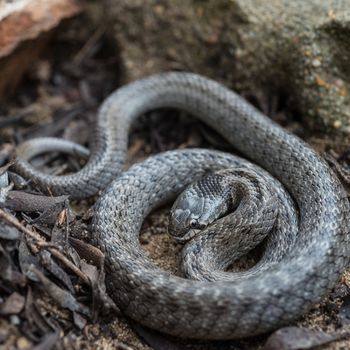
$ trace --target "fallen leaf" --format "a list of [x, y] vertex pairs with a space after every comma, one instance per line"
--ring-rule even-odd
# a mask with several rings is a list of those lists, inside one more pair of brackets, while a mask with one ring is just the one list
[[21, 191], [12, 191], [9, 193], [8, 204], [11, 205], [10, 209], [13, 210], [29, 212], [40, 211], [44, 212], [46, 210], [53, 207], [64, 204], [68, 197], [67, 195], [60, 196], [56, 197], [48, 196], [37, 194]]
[[15, 266], [13, 261], [10, 255], [3, 247], [1, 243], [0, 245], [0, 279], [1, 279], [6, 282], [7, 286], [18, 286], [23, 287], [25, 286], [27, 282], [25, 276], [19, 272]]
[[103, 267], [99, 270], [95, 265], [88, 264], [82, 260], [81, 263], [81, 269], [83, 273], [87, 275], [90, 280], [93, 300], [92, 306], [93, 320], [96, 321], [100, 313], [106, 313], [104, 314], [119, 312], [119, 310], [112, 299], [108, 295], [106, 291], [105, 280], [105, 276], [104, 272]]
[[5, 202], [2, 206], [14, 211], [18, 211], [30, 213], [35, 212], [41, 212], [41, 215], [32, 222], [40, 223], [51, 224], [56, 222], [58, 216], [62, 209], [68, 206], [68, 196], [53, 197], [29, 193], [22, 191], [13, 190], [7, 193]]
[[47, 270], [55, 277], [64, 284], [65, 287], [73, 294], [75, 293], [73, 285], [69, 276], [53, 259], [52, 256], [49, 251], [44, 250], [39, 253], [40, 261], [43, 267]]
[[[9, 143], [4, 143], [6, 144], [2, 144], [0, 150], [0, 165], [1, 167], [4, 163], [12, 158], [13, 158], [14, 148], [15, 150], [14, 145], [13, 145]], [[1, 120], [0, 122], [0, 127], [3, 127], [3, 125], [1, 125]]]
[[5, 328], [0, 328], [0, 344], [4, 344], [9, 337], [10, 336], [10, 332], [11, 332], [9, 328], [3, 329]]
[[69, 237], [69, 241], [70, 243], [74, 248], [82, 259], [84, 259], [88, 262], [92, 262], [95, 266], [99, 267], [103, 266], [104, 260], [104, 255], [101, 250], [94, 246], [81, 240], [71, 237]]
[[35, 274], [33, 273], [32, 268], [34, 266], [38, 269], [42, 269], [41, 265], [37, 256], [33, 255], [28, 248], [25, 237], [21, 239], [18, 249], [18, 254], [19, 264], [22, 272], [31, 280], [37, 282], [39, 281]]
[[87, 321], [83, 316], [76, 312], [73, 312], [73, 319], [74, 323], [78, 328], [82, 330], [85, 326], [87, 323]]
[[263, 349], [264, 350], [297, 350], [312, 349], [319, 346], [327, 344], [331, 342], [343, 339], [349, 336], [349, 334], [342, 334], [338, 333], [330, 334], [324, 332], [305, 328], [293, 327], [286, 327], [278, 330], [271, 335], [268, 339]]
[[52, 324], [49, 319], [42, 314], [39, 307], [38, 308], [34, 299], [32, 290], [29, 285], [26, 299], [25, 310], [26, 319], [28, 320], [30, 327], [36, 334], [39, 330], [42, 335], [53, 331], [57, 332], [56, 326]]
[[11, 171], [7, 171], [8, 174], [10, 182], [14, 184], [14, 189], [19, 190], [25, 189], [28, 185], [30, 182], [30, 180], [28, 180], [28, 181], [19, 175]]
[[46, 293], [62, 307], [74, 312], [79, 312], [85, 315], [90, 315], [89, 309], [85, 306], [79, 303], [71, 293], [62, 289], [55, 284], [46, 277], [43, 273], [38, 270], [33, 266], [31, 271], [34, 273], [41, 283], [41, 286]]
[[2, 223], [0, 227], [0, 238], [7, 240], [18, 240], [21, 236], [21, 234], [19, 230], [13, 226], [11, 226], [5, 223]]
[[[56, 224], [61, 227], [63, 225], [59, 224], [59, 222], [60, 221], [62, 212], [68, 212], [69, 204], [69, 203], [68, 199], [61, 201], [48, 208], [36, 219], [32, 222], [45, 224], [47, 225]], [[70, 219], [74, 216], [69, 216], [69, 220]], [[68, 216], [67, 219], [68, 221]]]
[[14, 161], [12, 161], [0, 167], [0, 175], [3, 175], [14, 163]]
[[340, 320], [343, 325], [348, 324], [350, 324], [350, 295], [349, 295], [344, 298], [343, 297], [343, 302], [340, 308], [339, 312], [339, 316]]
[[5, 302], [0, 305], [0, 314], [3, 315], [9, 315], [18, 314], [23, 310], [25, 303], [25, 298], [17, 292], [13, 292], [10, 296], [6, 298]]
[[53, 349], [59, 338], [59, 334], [58, 332], [54, 332], [46, 335], [41, 339], [40, 343], [35, 346], [30, 349], [32, 350], [49, 350]]

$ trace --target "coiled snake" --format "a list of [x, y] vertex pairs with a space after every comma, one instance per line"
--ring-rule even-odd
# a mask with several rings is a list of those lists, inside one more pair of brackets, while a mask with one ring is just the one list
[[[19, 148], [15, 171], [31, 179], [44, 190], [56, 194], [69, 194], [75, 198], [88, 197], [104, 190], [96, 205], [92, 228], [94, 244], [100, 247], [106, 255], [109, 291], [116, 302], [127, 315], [147, 326], [176, 336], [207, 339], [225, 339], [243, 337], [262, 333], [294, 320], [322, 298], [335, 285], [349, 258], [349, 206], [341, 185], [325, 162], [306, 144], [277, 125], [236, 94], [212, 80], [191, 73], [164, 73], [131, 83], [114, 92], [102, 105], [91, 138], [91, 155], [86, 166], [76, 174], [58, 177], [42, 174], [32, 168], [26, 160], [36, 154], [44, 152], [41, 145], [30, 148], [30, 142]], [[233, 212], [206, 227], [185, 246], [183, 256], [185, 274], [198, 280], [171, 275], [155, 266], [146, 256], [138, 240], [139, 231], [144, 218], [156, 207], [171, 200], [193, 181], [209, 173], [213, 182], [228, 172], [234, 177], [235, 189]], [[202, 120], [217, 131], [238, 150], [258, 165], [222, 152], [196, 149], [171, 151], [151, 157], [123, 172], [122, 167], [126, 154], [129, 129], [134, 119], [150, 110], [164, 107], [179, 108]], [[233, 259], [250, 249], [265, 237], [270, 228], [261, 259], [256, 266], [245, 272], [229, 273], [224, 271]], [[198, 183], [180, 201], [185, 208], [173, 210], [170, 232], [175, 235], [176, 226], [184, 226], [188, 216], [182, 216], [188, 204], [185, 197], [202, 184]], [[230, 224], [232, 218], [234, 222], [228, 231], [235, 231], [238, 226], [243, 225], [243, 229], [230, 239], [218, 232], [225, 225]], [[84, 151], [73, 145], [66, 145], [65, 151], [79, 154]], [[193, 223], [198, 224], [198, 215], [189, 222], [191, 233]], [[245, 235], [249, 239], [246, 246], [241, 242]], [[249, 205], [246, 199], [252, 197], [254, 202]]]

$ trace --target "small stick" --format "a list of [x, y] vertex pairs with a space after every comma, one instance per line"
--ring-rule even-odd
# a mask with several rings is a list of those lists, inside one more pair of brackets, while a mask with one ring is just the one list
[[5, 212], [4, 210], [0, 209], [0, 217], [8, 223], [12, 225], [31, 238], [35, 240], [39, 247], [44, 247], [51, 252], [50, 253], [64, 264], [68, 268], [84, 281], [84, 283], [90, 285], [89, 278], [78, 268], [71, 262], [56, 248], [51, 246], [41, 237], [35, 232], [29, 229], [20, 223], [14, 216], [9, 213]]

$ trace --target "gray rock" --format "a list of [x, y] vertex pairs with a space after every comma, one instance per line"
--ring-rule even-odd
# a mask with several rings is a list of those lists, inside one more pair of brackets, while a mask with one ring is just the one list
[[292, 97], [306, 124], [315, 131], [328, 132], [333, 131], [342, 135], [350, 133], [350, 101], [349, 94], [350, 72], [350, 0], [344, 0], [274, 0], [268, 1], [246, 0], [209, 0], [205, 1], [193, 0], [108, 0], [108, 10], [113, 26], [113, 32], [120, 49], [121, 58], [126, 70], [125, 80], [133, 80], [152, 73], [171, 69], [188, 70], [201, 73], [220, 81], [241, 92], [262, 91], [266, 94], [279, 89]]

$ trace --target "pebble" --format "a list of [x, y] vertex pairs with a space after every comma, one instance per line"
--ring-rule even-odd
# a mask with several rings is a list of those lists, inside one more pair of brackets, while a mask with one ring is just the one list
[[17, 344], [17, 348], [20, 349], [30, 349], [32, 347], [32, 343], [26, 338], [24, 337], [20, 337], [19, 339], [18, 337]]
[[335, 122], [334, 120], [333, 126], [335, 129], [339, 129], [342, 125], [341, 121], [340, 120], [336, 120]]
[[312, 61], [312, 65], [315, 67], [320, 67], [321, 65], [321, 61], [319, 59], [315, 59]]

